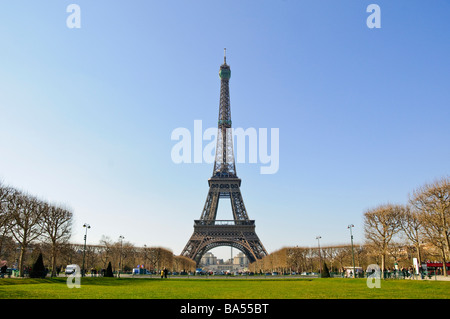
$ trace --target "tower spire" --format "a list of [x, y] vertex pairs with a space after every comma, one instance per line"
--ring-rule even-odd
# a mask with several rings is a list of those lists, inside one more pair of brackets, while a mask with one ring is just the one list
[[224, 48], [224, 63], [220, 67], [219, 73], [220, 81], [220, 98], [219, 107], [218, 130], [215, 161], [214, 165], [213, 176], [236, 177], [236, 172], [233, 148], [233, 137], [231, 127], [230, 95], [229, 92], [229, 82], [231, 75], [231, 71], [230, 66], [226, 64], [226, 48]]
[[224, 48], [224, 64], [226, 64], [226, 48]]

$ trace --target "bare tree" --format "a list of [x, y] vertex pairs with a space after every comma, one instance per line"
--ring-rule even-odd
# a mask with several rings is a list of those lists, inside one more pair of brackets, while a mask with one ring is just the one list
[[101, 251], [101, 255], [100, 257], [103, 264], [102, 268], [106, 269], [106, 266], [110, 260], [112, 265], [115, 265], [114, 250], [114, 244], [110, 238], [106, 236], [103, 235], [100, 241], [100, 245], [104, 247]]
[[335, 254], [335, 258], [339, 265], [340, 270], [341, 269], [344, 269], [345, 266], [351, 265], [352, 261], [352, 257], [351, 246], [348, 246], [341, 249]]
[[194, 271], [196, 266], [196, 262], [191, 259], [184, 256], [174, 256], [173, 265], [173, 270], [176, 271], [185, 272]]
[[19, 274], [22, 278], [24, 274], [24, 259], [28, 246], [41, 235], [42, 229], [41, 225], [42, 223], [42, 214], [45, 209], [45, 205], [40, 201], [37, 198], [15, 191], [8, 203], [8, 208], [11, 219], [11, 233], [20, 246], [19, 265]]
[[73, 214], [70, 210], [57, 206], [50, 205], [44, 204], [45, 207], [42, 212], [43, 212], [42, 218], [43, 220], [43, 234], [47, 237], [50, 242], [51, 246], [51, 263], [52, 271], [51, 276], [56, 276], [56, 266], [57, 256], [59, 249], [60, 245], [67, 242], [71, 235], [71, 231]]
[[404, 213], [406, 208], [402, 205], [384, 204], [369, 210], [364, 213], [364, 223], [365, 237], [373, 246], [381, 257], [381, 268], [383, 272], [385, 268], [386, 256], [388, 252], [389, 244], [393, 238], [398, 232], [400, 229], [400, 218]]
[[448, 260], [447, 255], [450, 251], [450, 243], [449, 239], [450, 225], [450, 178], [443, 178], [430, 184], [427, 184], [415, 190], [410, 198], [411, 205], [417, 209], [420, 214], [421, 220], [423, 224], [424, 234], [430, 242], [441, 250], [443, 261], [444, 276], [447, 276], [447, 271], [445, 271], [446, 260]]
[[290, 247], [292, 248], [288, 248], [287, 252], [288, 264], [290, 266], [291, 270], [295, 270], [298, 274], [306, 268], [305, 256], [306, 250], [305, 248], [295, 247]]
[[3, 226], [4, 222], [4, 218], [6, 217], [8, 210], [8, 204], [10, 197], [13, 192], [12, 188], [5, 186], [0, 180], [0, 227]]
[[156, 270], [160, 269], [161, 253], [161, 249], [156, 247], [151, 247], [147, 249], [147, 257], [149, 261], [151, 269], [155, 271], [158, 271]]
[[422, 239], [423, 226], [423, 222], [419, 212], [412, 207], [407, 206], [405, 212], [400, 220], [401, 224], [400, 225], [403, 231], [403, 232], [411, 243], [416, 249], [418, 261], [421, 262], [422, 258], [420, 246]]
[[8, 208], [8, 204], [11, 199], [11, 195], [14, 193], [14, 189], [10, 187], [4, 185], [0, 181], [0, 256], [3, 255], [3, 246], [7, 235], [10, 229], [11, 219], [10, 221], [10, 216]]
[[119, 260], [121, 260], [122, 264], [120, 267], [121, 270], [126, 271], [131, 270], [137, 263], [136, 259], [137, 255], [137, 249], [132, 243], [128, 242], [118, 242], [117, 244], [121, 257], [119, 257]]
[[392, 241], [389, 245], [387, 250], [388, 254], [392, 257], [394, 261], [398, 264], [399, 260], [406, 259], [407, 254], [406, 249], [407, 245], [406, 244], [402, 242]]
[[369, 259], [369, 253], [367, 247], [364, 245], [357, 245], [354, 247], [355, 261], [356, 265], [366, 268], [370, 263], [368, 259]]

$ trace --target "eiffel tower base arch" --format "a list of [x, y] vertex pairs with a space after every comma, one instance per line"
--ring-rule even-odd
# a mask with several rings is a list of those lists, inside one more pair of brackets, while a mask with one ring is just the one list
[[255, 232], [254, 220], [237, 221], [233, 220], [216, 220], [210, 221], [196, 220], [194, 223], [194, 232], [183, 251], [182, 255], [193, 259], [198, 265], [203, 255], [208, 251], [214, 248], [222, 246], [230, 246], [241, 251], [246, 255], [251, 263], [265, 256], [266, 252]]

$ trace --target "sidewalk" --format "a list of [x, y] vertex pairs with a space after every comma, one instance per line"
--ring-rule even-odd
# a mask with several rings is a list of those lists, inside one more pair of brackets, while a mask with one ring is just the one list
[[430, 280], [443, 281], [450, 281], [450, 275], [448, 276], [439, 275], [435, 276], [434, 275], [430, 278], [432, 279], [425, 278], [427, 279], [423, 279], [423, 280], [427, 280], [432, 281]]

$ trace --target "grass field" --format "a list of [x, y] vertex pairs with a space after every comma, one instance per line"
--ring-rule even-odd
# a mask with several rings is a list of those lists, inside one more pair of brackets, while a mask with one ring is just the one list
[[66, 284], [66, 278], [42, 279], [0, 279], [0, 298], [9, 299], [112, 299], [341, 299], [381, 299], [450, 299], [450, 281], [383, 280], [380, 288], [368, 288], [365, 279], [334, 278], [294, 279], [188, 279], [112, 278], [93, 278], [87, 277], [81, 279], [81, 287], [69, 289]]

